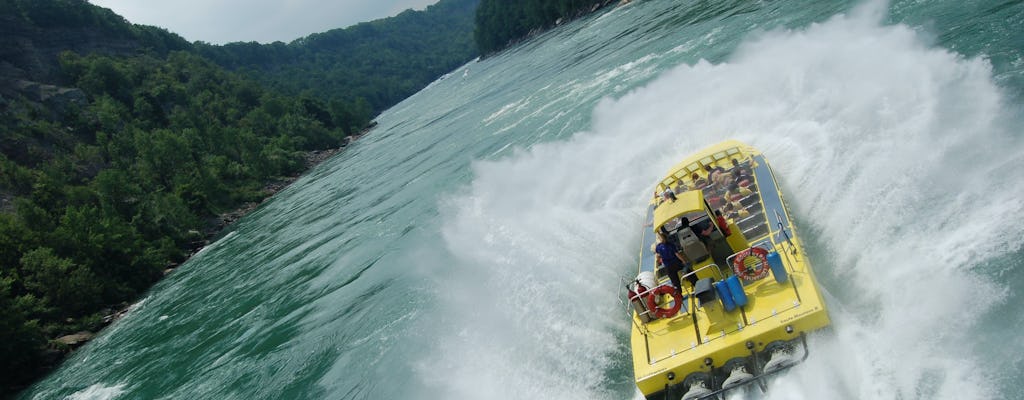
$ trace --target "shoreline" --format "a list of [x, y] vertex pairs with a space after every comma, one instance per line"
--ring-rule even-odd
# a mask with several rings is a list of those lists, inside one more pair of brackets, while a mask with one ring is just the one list
[[[330, 149], [307, 151], [304, 155], [304, 170], [298, 174], [274, 178], [264, 184], [263, 192], [265, 196], [257, 202], [243, 203], [234, 210], [222, 213], [209, 219], [207, 225], [202, 232], [195, 231], [203, 237], [193, 242], [186, 251], [187, 255], [180, 263], [168, 262], [161, 277], [151, 285], [154, 286], [171, 274], [179, 267], [212, 243], [213, 239], [220, 235], [224, 230], [309, 172], [315, 167], [346, 149], [352, 142], [367, 132], [356, 135], [342, 146]], [[91, 330], [85, 330], [49, 339], [43, 362], [40, 377], [25, 387], [18, 389], [16, 393], [26, 389], [59, 368], [65, 359], [130, 312], [144, 296], [131, 302], [124, 302], [101, 310], [102, 317], [98, 326]]]

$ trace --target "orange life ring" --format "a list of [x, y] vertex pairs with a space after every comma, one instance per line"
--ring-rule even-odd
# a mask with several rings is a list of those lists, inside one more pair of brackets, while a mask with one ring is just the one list
[[[682, 297], [679, 290], [670, 285], [661, 285], [650, 291], [647, 298], [647, 305], [648, 310], [652, 311], [653, 315], [658, 318], [668, 318], [676, 315], [681, 308], [682, 304]], [[673, 298], [673, 305], [669, 308], [662, 308], [657, 306], [656, 299], [659, 297], [666, 294], [671, 294]]]
[[[760, 247], [751, 247], [737, 253], [732, 262], [735, 274], [747, 282], [759, 280], [767, 276], [769, 270], [769, 266], [766, 258], [768, 251]], [[751, 257], [755, 257], [755, 261], [748, 263], [746, 260]]]

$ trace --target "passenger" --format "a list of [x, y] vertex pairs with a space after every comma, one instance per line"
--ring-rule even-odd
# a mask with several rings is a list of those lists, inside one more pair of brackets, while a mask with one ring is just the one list
[[725, 199], [721, 196], [706, 196], [705, 199], [708, 203], [710, 207], [715, 208], [721, 207], [724, 200]]
[[731, 232], [729, 228], [728, 223], [724, 217], [721, 210], [715, 210], [715, 216], [716, 216], [715, 220], [718, 227], [722, 232], [726, 236], [730, 236]]
[[709, 164], [704, 166], [705, 170], [708, 172], [709, 176], [714, 173], [719, 172], [724, 172], [726, 171], [722, 168], [718, 166], [713, 166]]
[[[674, 287], [682, 294], [682, 288], [679, 274], [682, 272], [688, 273], [690, 269], [688, 265], [690, 264], [685, 255], [672, 241], [668, 240], [662, 232], [657, 232], [656, 240], [657, 242], [655, 249], [657, 255], [656, 259], [660, 259], [662, 264]], [[697, 280], [693, 274], [686, 278], [694, 286]]]
[[663, 263], [660, 255], [657, 251], [656, 247], [659, 242], [655, 242], [657, 243], [652, 244], [650, 248], [651, 252], [654, 253], [655, 259], [655, 266], [656, 268], [663, 265]]
[[732, 170], [732, 183], [735, 183], [742, 187], [750, 186], [748, 185], [753, 182], [753, 178], [749, 175], [745, 173], [744, 169], [740, 168]]
[[706, 165], [705, 169], [708, 173], [708, 177], [712, 183], [721, 186], [727, 183], [729, 176], [723, 168], [716, 166]]
[[733, 158], [731, 161], [734, 170], [740, 170], [743, 175], [747, 176], [751, 176], [752, 174], [749, 168], [745, 166], [740, 165], [740, 164], [737, 159]]
[[670, 188], [666, 188], [662, 195], [663, 197], [663, 201], [669, 201], [674, 202], [678, 199], [677, 198], [674, 192]]
[[693, 179], [694, 184], [693, 186], [695, 190], [699, 189], [703, 189], [708, 185], [708, 181], [704, 178], [700, 177], [698, 173], [694, 172], [691, 177], [692, 181]]
[[732, 183], [726, 192], [725, 196], [726, 200], [731, 202], [740, 200], [741, 199], [752, 194], [752, 191], [735, 183]]
[[674, 244], [678, 247], [678, 241], [674, 239], [674, 238], [666, 227], [666, 225], [662, 225], [660, 228], [659, 232], [662, 236], [666, 238], [670, 238]]
[[707, 248], [710, 238], [710, 234], [714, 231], [714, 226], [706, 221], [702, 222], [697, 225], [690, 225], [690, 220], [686, 217], [681, 217], [681, 229], [684, 227], [688, 227]]
[[688, 191], [689, 189], [682, 180], [679, 180], [673, 190], [676, 194], [682, 193]]
[[740, 220], [745, 218], [749, 216], [749, 212], [738, 203], [730, 201], [726, 204], [725, 209], [726, 214], [730, 219]]

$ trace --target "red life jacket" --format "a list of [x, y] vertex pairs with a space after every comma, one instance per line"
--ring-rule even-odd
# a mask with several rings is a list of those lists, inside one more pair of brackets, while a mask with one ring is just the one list
[[722, 216], [717, 216], [716, 218], [716, 222], [718, 226], [722, 231], [725, 236], [730, 236], [731, 234], [727, 223], [724, 217]]

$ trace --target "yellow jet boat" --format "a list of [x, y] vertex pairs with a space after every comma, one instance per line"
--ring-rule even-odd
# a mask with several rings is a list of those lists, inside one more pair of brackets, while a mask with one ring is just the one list
[[[830, 321], [824, 300], [769, 164], [759, 150], [737, 141], [727, 141], [702, 150], [673, 167], [658, 184], [648, 210], [642, 238], [638, 277], [627, 285], [628, 309], [632, 316], [631, 344], [636, 385], [647, 399], [677, 399], [688, 400], [713, 398], [754, 383], [766, 390], [765, 378], [805, 361], [808, 351], [805, 333], [829, 326]], [[681, 272], [682, 289], [675, 289], [654, 250], [658, 231], [677, 247], [691, 266]]]

